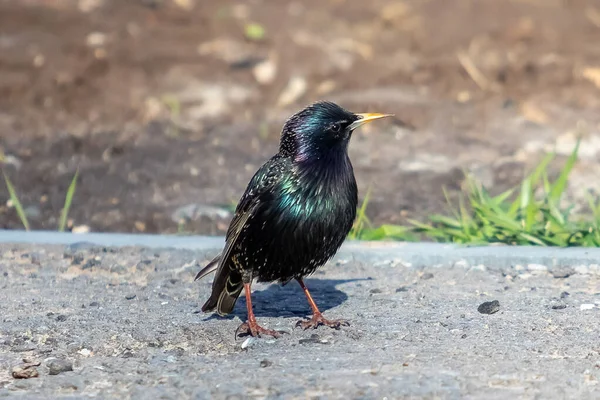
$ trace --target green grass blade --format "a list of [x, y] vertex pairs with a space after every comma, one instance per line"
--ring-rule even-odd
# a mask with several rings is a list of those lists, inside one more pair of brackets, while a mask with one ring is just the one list
[[543, 181], [543, 184], [544, 192], [547, 196], [550, 193], [551, 187], [548, 177], [547, 172], [544, 172], [542, 177]]
[[514, 188], [506, 191], [494, 197], [493, 198], [494, 204], [498, 206], [502, 205], [514, 192], [515, 190]]
[[429, 218], [431, 222], [443, 225], [447, 227], [460, 228], [462, 228], [462, 223], [459, 221], [455, 219], [441, 215], [430, 215]]
[[361, 240], [390, 240], [390, 239], [406, 241], [412, 241], [417, 240], [415, 236], [411, 234], [412, 229], [411, 227], [387, 224], [385, 224], [375, 229], [366, 229], [361, 235]]
[[357, 211], [357, 216], [352, 228], [348, 236], [348, 239], [353, 240], [361, 239], [361, 236], [365, 226], [371, 223], [366, 215], [366, 211], [370, 198], [371, 187], [370, 186], [360, 207]]
[[569, 175], [577, 160], [580, 141], [579, 139], [576, 144], [575, 148], [567, 160], [559, 176], [552, 186], [549, 195], [549, 199], [558, 202], [560, 199], [566, 187]]
[[554, 202], [550, 201], [549, 201], [548, 205], [551, 217], [552, 216], [556, 220], [556, 224], [560, 226], [564, 226], [566, 222], [565, 216], [564, 216]]
[[520, 232], [522, 229], [522, 225], [518, 222], [504, 215], [490, 214], [486, 216], [488, 221], [494, 224], [503, 229], [514, 232]]
[[532, 199], [531, 200], [532, 195], [531, 180], [530, 178], [525, 178], [527, 179], [524, 179], [521, 185], [520, 204], [520, 208], [522, 209], [526, 209]]
[[545, 156], [535, 169], [530, 175], [529, 177], [533, 186], [537, 185], [539, 180], [542, 176], [542, 175], [546, 173], [549, 164], [555, 157], [555, 153], [550, 153]]
[[62, 211], [59, 226], [59, 231], [63, 233], [66, 227], [68, 215], [76, 189], [78, 174], [78, 168], [69, 186]]
[[[447, 208], [455, 217], [457, 219], [459, 219], [459, 214], [457, 210], [455, 210], [450, 199], [449, 194], [445, 186], [443, 186], [442, 189], [446, 202]], [[460, 196], [459, 199], [460, 201]]]
[[464, 199], [461, 195], [459, 198], [459, 202], [460, 220], [462, 225], [462, 229], [465, 235], [470, 235], [472, 231], [477, 229], [477, 227], [469, 213], [464, 203]]
[[532, 230], [536, 221], [536, 217], [538, 216], [540, 210], [539, 208], [539, 204], [533, 201], [528, 204], [528, 205], [526, 209], [525, 221], [525, 225], [524, 229], [528, 232]]
[[536, 244], [542, 246], [547, 246], [545, 242], [544, 242], [538, 238], [532, 235], [525, 233], [521, 232], [523, 233], [519, 233], [519, 236], [526, 240], [527, 241], [531, 242], [532, 244]]
[[12, 184], [12, 183], [4, 171], [3, 172], [4, 178], [9, 194], [11, 200], [14, 206], [18, 216], [20, 220], [26, 231], [30, 231], [30, 226], [27, 217], [20, 201]]

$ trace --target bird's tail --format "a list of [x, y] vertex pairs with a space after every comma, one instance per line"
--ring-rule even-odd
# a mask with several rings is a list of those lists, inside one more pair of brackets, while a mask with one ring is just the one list
[[205, 312], [216, 310], [219, 315], [229, 314], [233, 309], [236, 302], [243, 288], [243, 283], [241, 274], [235, 270], [231, 270], [228, 265], [220, 265], [220, 257], [217, 257], [198, 274], [198, 277], [202, 277], [216, 269], [217, 273], [213, 282], [211, 295], [202, 307], [202, 311]]

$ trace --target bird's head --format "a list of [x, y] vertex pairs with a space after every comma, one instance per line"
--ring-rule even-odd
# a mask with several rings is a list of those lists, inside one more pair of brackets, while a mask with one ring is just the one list
[[290, 117], [283, 127], [280, 146], [280, 153], [291, 156], [297, 161], [301, 161], [312, 158], [320, 158], [328, 154], [339, 152], [346, 152], [348, 142], [354, 130], [364, 124], [390, 115], [374, 113], [357, 114], [349, 111], [332, 102], [316, 102]]

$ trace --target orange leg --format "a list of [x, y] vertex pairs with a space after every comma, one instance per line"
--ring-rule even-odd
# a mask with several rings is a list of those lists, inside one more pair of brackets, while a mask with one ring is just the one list
[[304, 283], [302, 279], [297, 279], [304, 292], [313, 313], [313, 315], [311, 319], [307, 321], [301, 320], [297, 322], [296, 326], [300, 326], [304, 329], [312, 328], [315, 329], [321, 325], [325, 325], [333, 328], [338, 329], [342, 326], [348, 326], [349, 322], [341, 319], [339, 320], [329, 320], [325, 319], [320, 311], [317, 306], [308, 289]]
[[251, 283], [244, 283], [244, 289], [245, 293], [248, 317], [247, 321], [239, 326], [236, 331], [236, 336], [245, 336], [250, 335], [255, 337], [261, 334], [269, 335], [278, 338], [280, 335], [280, 333], [276, 331], [267, 329], [259, 326], [254, 315], [252, 306], [251, 297]]

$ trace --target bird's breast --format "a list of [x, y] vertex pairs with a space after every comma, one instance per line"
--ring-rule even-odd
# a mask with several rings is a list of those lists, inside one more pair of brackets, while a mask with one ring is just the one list
[[327, 222], [332, 218], [349, 217], [353, 219], [357, 205], [357, 187], [351, 164], [348, 159], [347, 162], [326, 165], [310, 164], [306, 166], [298, 165], [283, 184], [279, 201], [284, 208], [299, 219], [314, 220], [323, 220]]
[[262, 281], [280, 280], [284, 282], [292, 278], [304, 276], [311, 273], [334, 255], [342, 244], [352, 226], [356, 214], [357, 202], [357, 186], [349, 161], [347, 166], [339, 165], [335, 169], [312, 165], [308, 168], [303, 168], [297, 165], [281, 180], [250, 223], [245, 241], [245, 247], [249, 264], [253, 266], [255, 276]]

